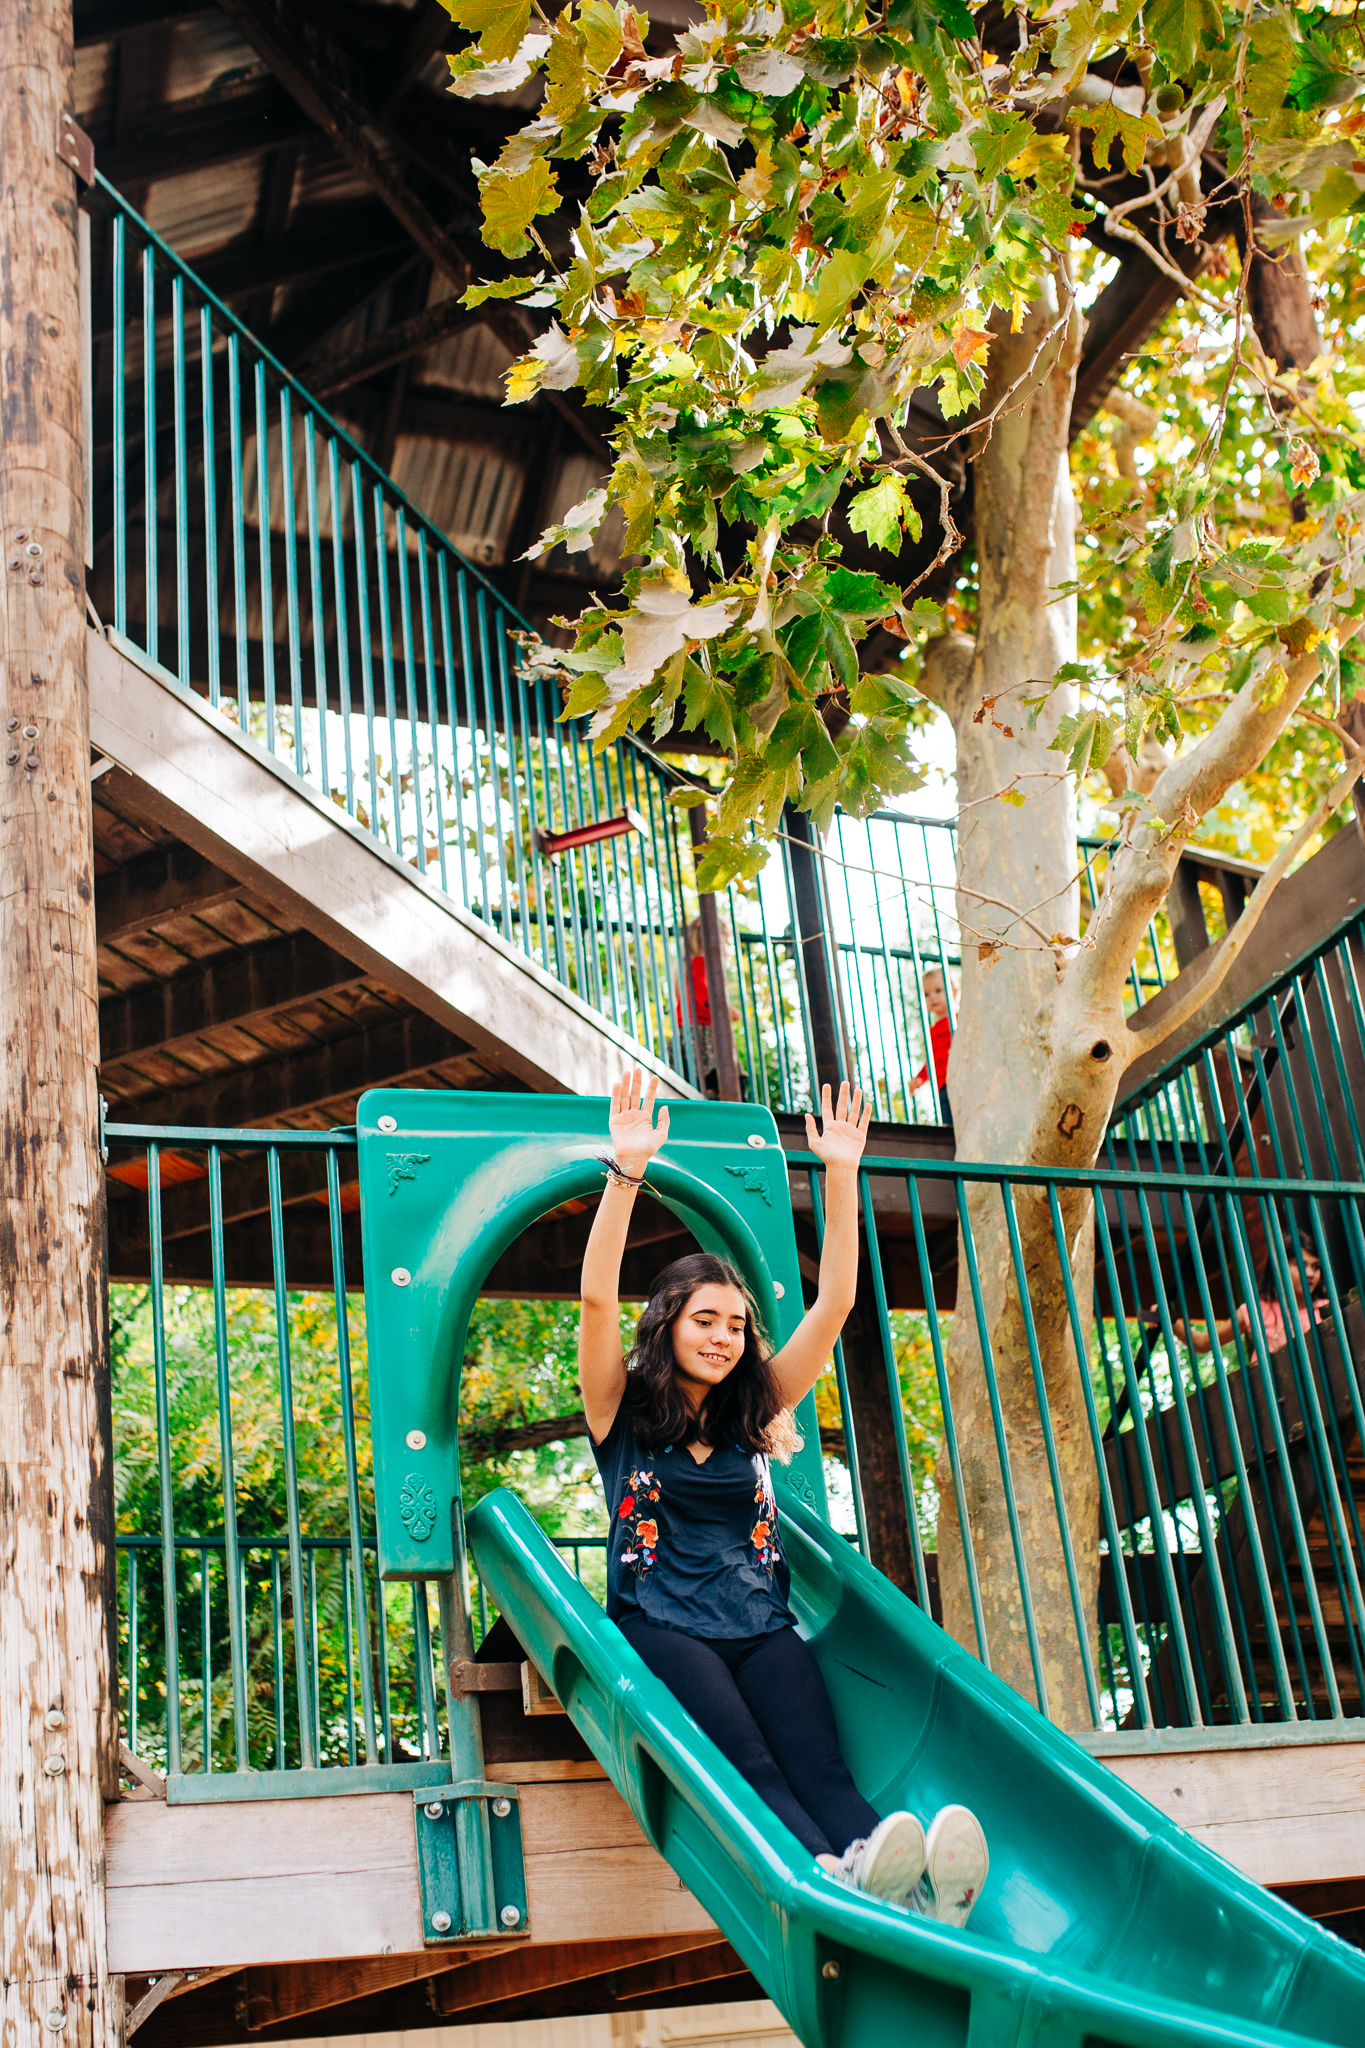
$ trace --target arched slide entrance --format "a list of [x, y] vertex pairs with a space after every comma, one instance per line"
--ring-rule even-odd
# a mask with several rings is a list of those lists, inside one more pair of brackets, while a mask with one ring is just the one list
[[[486, 1275], [502, 1252], [537, 1218], [565, 1202], [601, 1192], [605, 1176], [599, 1158], [609, 1153], [606, 1098], [444, 1091], [377, 1090], [362, 1096], [358, 1112], [361, 1207], [365, 1254], [371, 1417], [380, 1571], [386, 1579], [438, 1578], [455, 1570], [462, 1545], [457, 1519], [460, 1370], [470, 1317]], [[669, 1143], [650, 1168], [650, 1186], [704, 1247], [732, 1259], [748, 1281], [774, 1346], [782, 1344], [802, 1317], [803, 1302], [785, 1159], [772, 1115], [748, 1105], [673, 1102]], [[806, 1444], [786, 1475], [800, 1498], [824, 1517], [826, 1506], [813, 1397], [806, 1398], [798, 1417]]]

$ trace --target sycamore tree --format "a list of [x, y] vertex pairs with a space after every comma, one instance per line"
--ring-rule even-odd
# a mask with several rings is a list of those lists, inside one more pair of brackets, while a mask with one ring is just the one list
[[[508, 262], [467, 296], [547, 309], [549, 325], [508, 377], [508, 403], [572, 387], [612, 412], [613, 472], [546, 540], [584, 548], [611, 507], [620, 508], [631, 567], [617, 600], [588, 608], [559, 664], [569, 715], [590, 714], [595, 735], [703, 729], [728, 758], [702, 881], [753, 875], [789, 799], [824, 826], [838, 804], [857, 813], [915, 786], [914, 731], [930, 699], [957, 737], [963, 987], [950, 1076], [960, 1157], [1072, 1167], [1093, 1164], [1126, 1067], [1185, 1019], [1179, 1002], [1153, 1027], [1125, 1020], [1125, 976], [1183, 849], [1213, 810], [1307, 719], [1332, 748], [1239, 922], [1209, 958], [1194, 1002], [1211, 997], [1280, 877], [1342, 801], [1359, 764], [1338, 718], [1365, 603], [1365, 492], [1353, 318], [1324, 350], [1313, 301], [1354, 262], [1365, 206], [1365, 44], [1353, 10], [1300, 11], [1259, 0], [989, 0], [704, 1], [704, 19], [666, 44], [625, 0], [446, 0], [471, 42], [452, 62], [456, 93], [507, 93], [544, 81], [535, 114], [480, 173], [487, 243]], [[1017, 1290], [997, 1192], [978, 1189], [971, 1208], [1054, 1714], [1083, 1719], [1085, 1700]], [[1126, 378], [1128, 436], [1076, 484], [1068, 451], [1095, 249], [1148, 268], [1182, 309]], [[971, 1304], [954, 1322], [949, 1364], [994, 1668], [1032, 1690]], [[1050, 1216], [1020, 1193], [1019, 1224], [1079, 1565], [1093, 1592], [1099, 1568], [1096, 1481]], [[1075, 840], [1078, 786], [1099, 769], [1111, 779], [1118, 839], [1099, 908], [1080, 933]], [[948, 1626], [973, 1641], [951, 1489], [944, 1485], [938, 1547]], [[1093, 1231], [1088, 1199], [1061, 1204], [1078, 1296], [1088, 1303]], [[1131, 439], [1184, 407], [1170, 462], [1137, 464]], [[560, 169], [582, 158], [592, 193], [563, 234]]]

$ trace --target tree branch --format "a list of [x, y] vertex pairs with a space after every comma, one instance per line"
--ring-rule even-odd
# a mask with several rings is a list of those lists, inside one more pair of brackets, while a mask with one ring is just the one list
[[1248, 940], [1276, 886], [1327, 819], [1350, 792], [1365, 767], [1365, 746], [1353, 748], [1343, 771], [1293, 837], [1275, 854], [1235, 923], [1214, 950], [1206, 968], [1183, 997], [1178, 997], [1157, 1022], [1135, 1029], [1129, 1026], [1134, 1058], [1152, 1051], [1214, 995]]

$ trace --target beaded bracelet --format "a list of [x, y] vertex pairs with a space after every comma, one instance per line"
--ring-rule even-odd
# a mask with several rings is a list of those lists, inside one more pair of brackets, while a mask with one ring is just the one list
[[608, 1182], [627, 1188], [633, 1192], [648, 1187], [647, 1177], [643, 1175], [637, 1177], [631, 1176], [622, 1169], [614, 1158], [600, 1156], [596, 1162], [605, 1169]]

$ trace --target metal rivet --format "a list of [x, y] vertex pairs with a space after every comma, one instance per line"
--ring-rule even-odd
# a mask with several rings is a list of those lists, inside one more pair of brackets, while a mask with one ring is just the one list
[[419, 1451], [425, 1448], [427, 1443], [426, 1433], [420, 1429], [412, 1429], [407, 1434], [405, 1440], [408, 1448], [415, 1451]]
[[36, 587], [44, 585], [45, 580], [44, 573], [40, 570], [36, 570], [31, 571], [28, 579], [31, 585]]
[[36, 739], [39, 735], [39, 729], [36, 725], [30, 724], [23, 727], [23, 736], [28, 739]]
[[35, 541], [31, 541], [27, 544], [26, 553], [33, 558], [41, 558], [44, 551], [42, 545]]
[[840, 1964], [836, 1961], [825, 1961], [822, 1967], [822, 1977], [832, 1980], [838, 1978], [840, 1974]]
[[16, 716], [12, 716], [7, 720], [6, 730], [12, 732], [18, 729], [21, 720]]
[[10, 749], [6, 755], [6, 760], [9, 765], [16, 765], [21, 757], [18, 749]]
[[510, 1904], [502, 1908], [499, 1918], [502, 1925], [509, 1928], [519, 1925], [522, 1917], [520, 1909], [516, 1906]]
[[451, 1915], [443, 1910], [438, 1910], [431, 1915], [431, 1923], [433, 1930], [438, 1933], [445, 1933], [450, 1930], [452, 1923]]
[[53, 1778], [63, 1775], [66, 1770], [66, 1760], [61, 1754], [53, 1754], [44, 1759], [43, 1768], [45, 1773]]
[[381, 1131], [387, 1133], [397, 1132], [398, 1127], [396, 1118], [388, 1114], [377, 1117], [377, 1128]]
[[39, 766], [39, 759], [35, 752], [31, 752], [26, 758], [24, 764], [27, 770], [31, 773], [37, 770]]
[[766, 1146], [766, 1141], [765, 1137], [759, 1134], [751, 1134], [748, 1138], [748, 1143], [751, 1147], [758, 1148], [762, 1148]]
[[782, 1282], [773, 1281], [772, 1286], [774, 1295], [779, 1300], [785, 1298], [785, 1288]]
[[511, 1813], [511, 1802], [509, 1798], [501, 1797], [492, 1800], [492, 1812], [496, 1817], [505, 1818]]
[[59, 1708], [53, 1707], [48, 1710], [44, 1718], [44, 1726], [50, 1730], [56, 1730], [65, 1726], [65, 1715]]
[[409, 1269], [400, 1266], [393, 1269], [391, 1275], [392, 1283], [402, 1288], [408, 1286], [411, 1282], [412, 1275]]
[[63, 2030], [67, 2023], [67, 2016], [63, 2008], [55, 2008], [48, 2011], [45, 2017], [44, 2024], [49, 2031], [55, 2032]]
[[441, 1801], [425, 1803], [424, 1810], [426, 1817], [433, 1819], [441, 1819], [446, 1809]]

